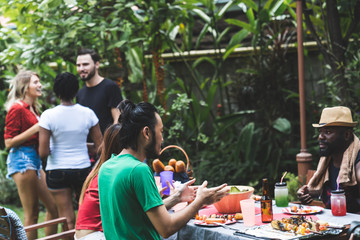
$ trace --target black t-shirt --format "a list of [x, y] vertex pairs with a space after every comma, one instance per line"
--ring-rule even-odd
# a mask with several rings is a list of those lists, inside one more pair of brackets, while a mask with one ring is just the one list
[[104, 134], [105, 129], [113, 123], [113, 119], [111, 113], [111, 108], [115, 108], [123, 100], [119, 86], [114, 82], [108, 79], [103, 79], [99, 84], [93, 87], [88, 87], [85, 85], [81, 88], [76, 97], [76, 102], [84, 106], [88, 107], [94, 111], [99, 120], [99, 123], [102, 134]]

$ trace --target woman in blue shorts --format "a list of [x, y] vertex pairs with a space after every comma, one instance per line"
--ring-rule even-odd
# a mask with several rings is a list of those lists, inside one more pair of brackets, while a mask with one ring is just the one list
[[[38, 153], [38, 130], [39, 132], [38, 119], [39, 119], [37, 98], [42, 94], [41, 90], [42, 86], [38, 74], [30, 71], [20, 71], [17, 75], [10, 83], [10, 91], [6, 102], [5, 107], [8, 112], [5, 121], [5, 131], [4, 136], [5, 142], [5, 146], [10, 149], [7, 160], [7, 166], [8, 170], [7, 177], [14, 180], [18, 189], [18, 193], [24, 210], [24, 225], [27, 226], [37, 223], [39, 208], [39, 199], [43, 202], [47, 211], [46, 216], [46, 220], [57, 218], [57, 210], [54, 200], [46, 186], [45, 177], [45, 173], [42, 169], [41, 160]], [[27, 232], [28, 239], [33, 239], [37, 238], [37, 230]], [[56, 233], [57, 229], [56, 226], [45, 229], [46, 235]]]

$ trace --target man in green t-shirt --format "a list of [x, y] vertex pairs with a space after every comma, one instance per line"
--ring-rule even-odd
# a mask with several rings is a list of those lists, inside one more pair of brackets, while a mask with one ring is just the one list
[[208, 205], [218, 201], [228, 193], [225, 188], [226, 183], [214, 188], [207, 188], [207, 180], [197, 189], [196, 196], [193, 202], [184, 209], [173, 214], [169, 214], [165, 207], [157, 189], [153, 175], [148, 165], [142, 162], [146, 159], [153, 158], [157, 158], [161, 149], [163, 125], [162, 121], [156, 109], [152, 104], [144, 103], [135, 104], [128, 100], [125, 100], [120, 103], [119, 107], [121, 114], [119, 119], [119, 123], [122, 128], [119, 133], [121, 141], [119, 143], [122, 150], [120, 154], [111, 158], [102, 165], [99, 175], [99, 184], [100, 206], [103, 229], [107, 239], [160, 239], [160, 235], [166, 238], [173, 234], [183, 227], [197, 212], [204, 204]]

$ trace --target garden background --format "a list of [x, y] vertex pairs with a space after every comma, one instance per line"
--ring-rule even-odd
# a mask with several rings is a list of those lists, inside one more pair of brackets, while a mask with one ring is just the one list
[[[175, 144], [182, 147], [188, 154], [198, 184], [207, 179], [212, 186], [223, 183], [254, 186], [259, 192], [261, 179], [267, 176], [272, 184], [279, 180], [284, 171], [288, 171], [288, 181], [293, 195], [298, 186], [296, 154], [300, 152], [300, 127], [296, 40], [296, 1], [286, 0], [196, 0], [156, 0], [102, 0], [0, 0], [0, 16], [7, 18], [7, 22], [0, 26], [0, 150], [0, 204], [19, 204], [16, 188], [13, 182], [5, 179], [7, 150], [4, 146], [3, 133], [6, 113], [3, 106], [8, 92], [8, 80], [14, 77], [21, 67], [39, 72], [43, 84], [42, 111], [58, 103], [51, 89], [53, 80], [57, 73], [67, 71], [76, 74], [76, 52], [82, 47], [97, 49], [102, 57], [100, 74], [117, 82], [122, 90], [123, 96], [135, 102], [148, 101], [159, 107], [164, 121], [164, 146]], [[359, 121], [360, 34], [360, 0], [305, 0], [303, 4], [306, 104], [307, 147], [313, 158], [312, 164], [314, 169], [318, 160], [316, 132], [310, 123], [318, 122], [322, 107], [344, 105], [352, 109], [355, 121]], [[181, 152], [171, 150], [161, 157], [165, 163], [172, 157], [185, 160]]]

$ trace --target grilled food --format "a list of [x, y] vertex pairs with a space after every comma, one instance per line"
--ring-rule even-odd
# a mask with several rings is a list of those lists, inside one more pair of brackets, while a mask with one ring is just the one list
[[272, 228], [277, 230], [284, 231], [292, 232], [296, 234], [299, 234], [304, 235], [309, 233], [313, 231], [318, 232], [324, 231], [327, 230], [328, 223], [324, 221], [314, 221], [306, 219], [304, 216], [293, 216], [289, 218], [284, 218], [280, 220], [273, 220], [271, 223]]

